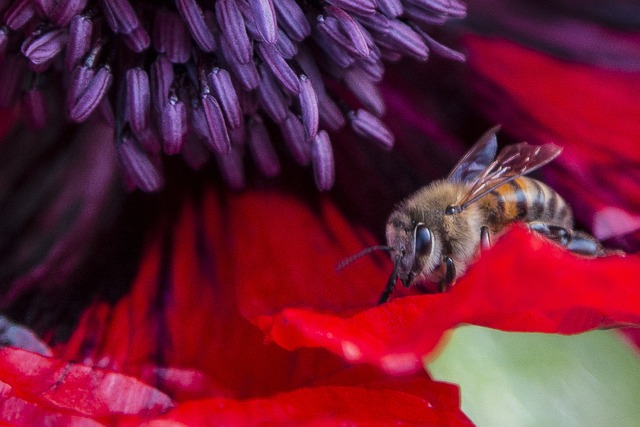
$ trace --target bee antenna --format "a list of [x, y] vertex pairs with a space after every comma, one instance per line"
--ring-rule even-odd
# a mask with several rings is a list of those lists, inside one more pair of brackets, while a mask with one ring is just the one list
[[370, 253], [378, 250], [389, 251], [389, 252], [394, 250], [394, 248], [386, 245], [377, 245], [368, 247], [355, 254], [348, 257], [344, 259], [336, 266], [336, 270], [339, 271], [350, 264], [366, 255], [370, 254]]
[[394, 266], [385, 288], [378, 301], [378, 305], [382, 304], [388, 301], [395, 287], [397, 280], [398, 276], [398, 272], [402, 255], [398, 254], [394, 260]]

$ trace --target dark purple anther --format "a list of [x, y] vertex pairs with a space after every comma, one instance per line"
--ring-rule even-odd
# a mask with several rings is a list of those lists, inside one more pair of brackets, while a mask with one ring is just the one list
[[311, 34], [311, 27], [305, 15], [295, 0], [277, 0], [273, 3], [276, 14], [278, 24], [292, 40], [299, 42]]
[[67, 43], [66, 50], [65, 65], [67, 70], [71, 71], [80, 64], [85, 55], [89, 52], [90, 46], [91, 36], [93, 28], [93, 22], [88, 18], [81, 15], [76, 15], [71, 20], [69, 28], [69, 37]]
[[125, 75], [126, 87], [126, 106], [127, 118], [133, 130], [137, 132], [141, 132], [149, 126], [151, 103], [150, 87], [148, 75], [143, 69], [136, 67], [126, 71]]
[[87, 4], [87, 0], [61, 0], [53, 2], [54, 4], [50, 12], [50, 18], [53, 23], [60, 27], [66, 27], [75, 15], [80, 14], [85, 8]]
[[261, 82], [257, 89], [261, 105], [274, 122], [281, 123], [287, 116], [288, 110], [288, 106], [279, 86], [271, 74], [271, 72], [265, 64], [260, 64], [259, 71], [261, 78]]
[[207, 144], [211, 150], [217, 153], [226, 153], [230, 151], [230, 141], [222, 112], [218, 103], [214, 97], [209, 94], [205, 94], [201, 96], [201, 102], [205, 120], [208, 131], [208, 136], [206, 139]]
[[186, 134], [188, 129], [187, 122], [187, 112], [184, 103], [173, 97], [166, 104], [161, 113], [161, 132], [164, 144], [164, 152], [169, 155], [179, 154]]
[[81, 122], [85, 120], [97, 107], [106, 93], [112, 80], [112, 75], [108, 65], [99, 69], [87, 82], [86, 77], [90, 74], [84, 74], [80, 81], [83, 85], [77, 85], [76, 89], [68, 93], [77, 95], [68, 102], [69, 109], [69, 116], [72, 121]]
[[54, 57], [65, 47], [67, 40], [67, 34], [66, 29], [60, 28], [61, 29], [54, 30], [41, 34], [36, 34], [26, 38], [22, 44], [21, 49], [23, 55], [29, 59], [34, 65], [42, 64], [50, 60]]
[[216, 97], [225, 116], [228, 126], [233, 129], [240, 127], [242, 119], [242, 113], [235, 87], [234, 87], [229, 74], [225, 69], [215, 68], [208, 74], [208, 80], [214, 95]]
[[397, 20], [393, 20], [391, 23], [391, 30], [387, 33], [385, 45], [392, 47], [397, 52], [409, 55], [419, 60], [424, 61], [428, 58], [429, 50], [428, 48], [420, 36], [410, 27], [406, 24]]
[[280, 123], [280, 128], [286, 144], [294, 158], [297, 162], [303, 165], [307, 165], [309, 163], [311, 154], [311, 145], [306, 138], [306, 131], [301, 121], [292, 113], [288, 112], [286, 119]]
[[464, 54], [448, 47], [438, 42], [427, 34], [426, 32], [416, 27], [416, 32], [424, 39], [430, 49], [435, 53], [443, 57], [456, 61], [460, 62], [464, 62], [466, 58]]
[[401, 0], [377, 0], [377, 5], [381, 12], [386, 16], [390, 18], [395, 18], [399, 16], [403, 13], [403, 8]]
[[247, 92], [255, 89], [258, 87], [260, 80], [258, 73], [253, 61], [250, 61], [245, 64], [237, 62], [227, 46], [227, 42], [225, 38], [220, 38], [222, 52], [233, 74], [241, 85]]
[[36, 13], [36, 8], [31, 0], [18, 0], [13, 2], [9, 8], [4, 14], [3, 21], [11, 30], [17, 30], [23, 27]]
[[366, 30], [345, 11], [337, 7], [329, 5], [325, 9], [328, 13], [336, 19], [344, 32], [347, 36], [356, 52], [361, 56], [365, 57], [369, 55], [369, 47], [365, 35]]
[[380, 13], [376, 12], [375, 14], [358, 16], [357, 19], [362, 25], [372, 33], [380, 35], [384, 35], [389, 31], [391, 27], [390, 20], [384, 15]]
[[186, 23], [189, 30], [199, 47], [206, 52], [213, 52], [216, 47], [214, 36], [206, 21], [201, 8], [195, 0], [176, 0], [176, 5], [180, 14]]
[[113, 32], [128, 34], [140, 26], [140, 22], [131, 4], [128, 0], [99, 0], [106, 20]]
[[300, 93], [298, 98], [301, 109], [302, 119], [307, 135], [306, 141], [310, 141], [316, 136], [318, 129], [319, 116], [318, 113], [318, 99], [312, 85], [311, 80], [304, 74], [300, 76]]
[[312, 143], [311, 150], [311, 157], [315, 180], [317, 188], [321, 191], [328, 191], [333, 185], [335, 177], [333, 153], [329, 137], [326, 131], [322, 130], [317, 134]]
[[124, 135], [116, 145], [119, 160], [125, 174], [132, 182], [136, 187], [148, 192], [159, 190], [165, 184], [159, 162], [152, 161], [149, 155], [142, 150], [140, 148], [132, 135]]
[[216, 17], [221, 28], [226, 44], [224, 48], [229, 50], [237, 62], [245, 64], [252, 60], [253, 49], [246, 30], [244, 20], [240, 10], [235, 0], [218, 0], [215, 4]]
[[201, 140], [192, 134], [188, 134], [183, 145], [181, 153], [183, 158], [189, 167], [195, 170], [200, 170], [210, 158], [210, 153]]
[[300, 91], [300, 83], [296, 74], [287, 63], [274, 46], [269, 44], [259, 43], [258, 46], [258, 52], [260, 56], [270, 69], [274, 76], [283, 86], [287, 91], [293, 95], [298, 95]]
[[161, 112], [168, 102], [169, 96], [169, 90], [173, 83], [174, 78], [173, 65], [164, 55], [159, 55], [156, 60], [151, 64], [151, 87], [152, 101], [156, 111]]
[[122, 34], [123, 39], [128, 48], [134, 52], [139, 53], [146, 49], [150, 46], [150, 37], [148, 33], [145, 28], [141, 25], [128, 34]]
[[54, 0], [32, 0], [39, 14], [44, 17], [48, 17], [52, 8], [54, 4]]
[[355, 112], [350, 113], [351, 126], [354, 131], [359, 135], [378, 143], [383, 148], [388, 150], [392, 148], [394, 140], [393, 134], [390, 131], [381, 121], [378, 117], [363, 109], [360, 109]]
[[216, 159], [222, 175], [224, 179], [231, 188], [237, 190], [244, 188], [245, 184], [244, 170], [243, 165], [242, 155], [238, 149], [232, 149], [229, 153], [216, 155]]
[[344, 10], [348, 12], [352, 12], [358, 15], [369, 15], [375, 13], [376, 4], [376, 0], [328, 0], [328, 4], [329, 3]]
[[385, 105], [377, 85], [360, 69], [353, 69], [346, 72], [343, 78], [346, 84], [354, 95], [360, 100], [365, 107], [373, 112], [377, 116], [382, 116], [385, 111]]
[[162, 144], [159, 136], [154, 129], [149, 127], [140, 131], [132, 130], [137, 139], [139, 143], [144, 149], [147, 152], [153, 154], [158, 154], [162, 148]]
[[294, 44], [288, 36], [280, 29], [278, 29], [278, 36], [275, 44], [276, 48], [281, 55], [286, 59], [290, 59], [294, 57], [298, 53], [298, 49], [297, 44]]
[[32, 129], [43, 129], [46, 125], [47, 119], [47, 115], [45, 99], [43, 93], [34, 87], [23, 94], [22, 105], [25, 118]]
[[251, 11], [253, 15], [256, 28], [262, 37], [263, 41], [271, 44], [275, 43], [277, 36], [277, 27], [276, 16], [273, 4], [271, 0], [247, 0]]
[[183, 63], [187, 62], [191, 55], [191, 37], [181, 17], [177, 13], [162, 9], [156, 13], [153, 30], [153, 43], [156, 51], [166, 53], [167, 58], [173, 63]]
[[319, 98], [319, 111], [320, 119], [325, 127], [332, 131], [336, 131], [340, 129], [345, 125], [346, 121], [345, 117], [341, 110], [331, 98], [327, 95]]
[[247, 134], [249, 148], [251, 152], [255, 162], [262, 173], [266, 176], [271, 177], [277, 175], [280, 171], [280, 165], [275, 151], [272, 145], [266, 128], [260, 116], [256, 115], [250, 119], [248, 125]]

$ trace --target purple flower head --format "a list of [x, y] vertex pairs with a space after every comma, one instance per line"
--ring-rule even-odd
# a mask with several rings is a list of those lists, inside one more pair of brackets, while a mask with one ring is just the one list
[[[323, 3], [292, 0], [219, 0], [215, 2], [184, 0], [161, 2], [118, 0], [21, 0], [2, 3], [0, 30], [0, 104], [9, 105], [21, 102], [28, 123], [41, 129], [54, 112], [49, 110], [62, 103], [68, 121], [104, 120], [113, 130], [113, 139], [125, 181], [146, 191], [156, 190], [164, 181], [161, 166], [168, 156], [182, 155], [187, 164], [199, 168], [212, 156], [217, 158], [221, 175], [235, 188], [243, 183], [242, 155], [251, 152], [258, 169], [269, 176], [279, 173], [281, 155], [288, 152], [300, 164], [313, 166], [319, 189], [328, 189], [333, 181], [333, 157], [329, 133], [350, 123], [355, 133], [390, 147], [393, 137], [381, 118], [386, 109], [377, 85], [384, 75], [383, 60], [408, 56], [424, 61], [432, 51], [457, 59], [461, 56], [434, 41], [421, 26], [442, 23], [465, 15], [465, 6], [457, 1], [431, 0], [331, 0]], [[249, 149], [234, 149], [245, 144]]]

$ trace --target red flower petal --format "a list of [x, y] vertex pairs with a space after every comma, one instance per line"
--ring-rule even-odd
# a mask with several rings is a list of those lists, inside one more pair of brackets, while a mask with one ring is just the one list
[[431, 426], [469, 426], [473, 424], [460, 412], [457, 387], [445, 384], [439, 384], [425, 378], [417, 378], [407, 381], [386, 381], [361, 385], [329, 385], [312, 388], [303, 388], [291, 392], [279, 394], [266, 399], [256, 399], [241, 401], [226, 399], [212, 399], [187, 402], [179, 405], [172, 411], [148, 423], [149, 426], [160, 425], [168, 421], [179, 422], [189, 425], [236, 425], [240, 426], [261, 425], [337, 425], [342, 423], [362, 425], [388, 425], [393, 424]]
[[98, 419], [115, 415], [130, 415], [153, 416], [164, 412], [173, 406], [171, 399], [160, 391], [148, 386], [133, 378], [117, 373], [76, 364], [12, 348], [2, 348], [0, 352], [0, 391], [2, 404], [5, 409], [0, 416], [4, 422], [11, 418], [7, 411], [15, 410], [24, 411], [23, 416], [46, 418], [49, 410], [53, 415], [57, 411], [60, 418], [67, 418], [70, 423], [80, 422], [84, 416]]
[[53, 349], [58, 357], [121, 371], [140, 378], [180, 399], [218, 396], [243, 398], [274, 393], [309, 384], [311, 380], [343, 369], [343, 362], [335, 356], [309, 350], [291, 353], [273, 344], [265, 344], [263, 334], [241, 314], [273, 313], [287, 306], [312, 306], [340, 311], [373, 305], [379, 290], [370, 286], [381, 274], [370, 259], [338, 275], [334, 268], [341, 258], [360, 249], [363, 243], [328, 202], [321, 202], [322, 212], [314, 217], [311, 209], [290, 196], [274, 191], [244, 193], [232, 196], [207, 194], [198, 206], [188, 204], [173, 222], [163, 225], [149, 245], [130, 293], [112, 307], [106, 304], [95, 304], [85, 312], [71, 340]]
[[346, 318], [299, 309], [288, 309], [275, 316], [261, 316], [255, 320], [268, 335], [285, 348], [323, 347], [353, 362], [373, 363], [392, 373], [412, 372], [422, 368], [422, 357], [430, 353], [442, 337], [445, 331], [463, 322], [510, 331], [521, 331], [572, 334], [592, 329], [640, 323], [640, 288], [634, 285], [640, 272], [640, 257], [636, 256], [589, 259], [575, 256], [547, 241], [526, 231], [516, 229], [503, 238], [475, 264], [451, 291], [443, 294], [406, 297]]

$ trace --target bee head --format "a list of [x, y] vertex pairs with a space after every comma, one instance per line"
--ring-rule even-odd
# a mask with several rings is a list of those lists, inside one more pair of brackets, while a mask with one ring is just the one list
[[393, 248], [394, 270], [389, 280], [394, 282], [399, 277], [404, 287], [409, 287], [417, 276], [427, 274], [437, 266], [435, 253], [436, 239], [433, 231], [427, 224], [417, 221], [405, 212], [399, 210], [393, 213], [387, 222], [386, 233], [388, 246]]

